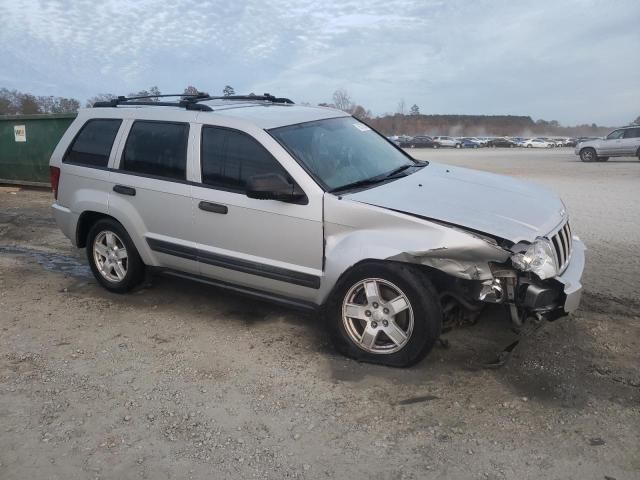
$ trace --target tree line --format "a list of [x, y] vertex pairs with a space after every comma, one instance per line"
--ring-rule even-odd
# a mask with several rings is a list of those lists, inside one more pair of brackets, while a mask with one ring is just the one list
[[[404, 99], [400, 100], [395, 113], [386, 113], [375, 117], [370, 110], [355, 101], [346, 89], [339, 88], [332, 94], [332, 102], [325, 102], [317, 105], [340, 109], [368, 123], [385, 135], [461, 135], [476, 136], [493, 135], [516, 136], [554, 135], [575, 136], [587, 135], [591, 136], [602, 135], [610, 131], [610, 127], [599, 126], [594, 123], [574, 126], [563, 126], [556, 120], [547, 121], [542, 119], [534, 120], [529, 116], [497, 115], [438, 115], [421, 113], [418, 105], [414, 104], [407, 110]], [[40, 96], [0, 87], [0, 115], [74, 113], [80, 108], [80, 102], [74, 98], [50, 96]], [[84, 105], [90, 108], [95, 102], [112, 100], [118, 96], [110, 93], [100, 93], [88, 99]], [[129, 96], [150, 96], [163, 94], [156, 85], [146, 89], [129, 93]], [[202, 91], [190, 84], [182, 90], [184, 95], [193, 95]], [[227, 84], [222, 90], [222, 96], [235, 95], [235, 89]], [[640, 125], [640, 116], [630, 123]], [[159, 101], [159, 98], [149, 98], [149, 101]]]
[[[74, 98], [70, 98], [53, 96], [38, 96], [13, 89], [0, 88], [0, 115], [19, 115], [73, 113], [77, 112], [81, 105], [80, 101]], [[117, 95], [109, 93], [100, 93], [88, 99], [85, 104], [85, 107], [92, 107], [95, 102], [102, 101], [108, 101], [117, 98]], [[146, 96], [161, 95], [162, 93], [157, 86], [153, 86], [148, 89], [141, 90], [136, 92], [132, 92], [127, 96]], [[200, 92], [196, 87], [189, 85], [181, 92], [185, 95], [192, 95]], [[222, 95], [227, 96], [234, 95], [235, 92], [232, 86], [226, 85], [222, 91]], [[149, 101], [160, 101], [160, 98], [149, 98]]]

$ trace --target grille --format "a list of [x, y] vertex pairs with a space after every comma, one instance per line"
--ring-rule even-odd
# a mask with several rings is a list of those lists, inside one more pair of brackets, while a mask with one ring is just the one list
[[571, 229], [568, 221], [563, 225], [553, 234], [548, 237], [551, 241], [553, 245], [556, 262], [558, 266], [558, 274], [562, 273], [566, 268], [570, 259], [572, 251], [572, 238]]

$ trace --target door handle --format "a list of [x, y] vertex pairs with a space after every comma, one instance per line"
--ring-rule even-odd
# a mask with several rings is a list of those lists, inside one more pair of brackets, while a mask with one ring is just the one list
[[122, 195], [135, 196], [136, 192], [135, 188], [125, 186], [121, 185], [116, 185], [113, 187], [113, 191], [117, 193], [124, 194]]
[[199, 201], [198, 208], [204, 211], [221, 214], [228, 214], [228, 206], [204, 201]]

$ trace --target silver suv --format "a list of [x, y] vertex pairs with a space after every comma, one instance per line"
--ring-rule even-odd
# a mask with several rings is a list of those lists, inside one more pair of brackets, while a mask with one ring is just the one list
[[640, 126], [630, 126], [615, 130], [602, 139], [595, 139], [580, 143], [575, 147], [575, 154], [578, 155], [583, 162], [606, 161], [611, 157], [637, 156], [640, 160]]
[[320, 311], [339, 351], [355, 359], [403, 367], [417, 362], [431, 350], [444, 328], [465, 319], [473, 321], [486, 303], [504, 304], [516, 329], [531, 321], [553, 320], [579, 307], [585, 247], [571, 231], [564, 204], [557, 195], [540, 187], [497, 175], [417, 160], [362, 122], [338, 110], [294, 105], [289, 100], [267, 96], [213, 98], [200, 94], [172, 102], [122, 97], [81, 111], [52, 154], [50, 165], [55, 199], [52, 212], [60, 228], [76, 247], [84, 247], [96, 281], [112, 292], [127, 292], [137, 286], [149, 270], [190, 279], [298, 308]]

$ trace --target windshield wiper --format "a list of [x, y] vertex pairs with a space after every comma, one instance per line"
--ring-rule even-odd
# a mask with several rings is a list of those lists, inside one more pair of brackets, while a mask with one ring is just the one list
[[386, 175], [372, 177], [370, 178], [361, 180], [344, 185], [335, 188], [330, 190], [331, 193], [335, 193], [341, 191], [347, 190], [363, 186], [371, 185], [386, 181], [388, 179]]
[[418, 165], [416, 164], [407, 164], [399, 167], [385, 174], [385, 178], [390, 178], [412, 167], [414, 167]]
[[422, 167], [427, 164], [417, 164], [406, 164], [396, 168], [389, 172], [366, 179], [361, 180], [338, 187], [335, 188], [329, 191], [333, 193], [340, 191], [347, 190], [359, 187], [380, 183], [394, 178], [395, 176], [412, 167]]

